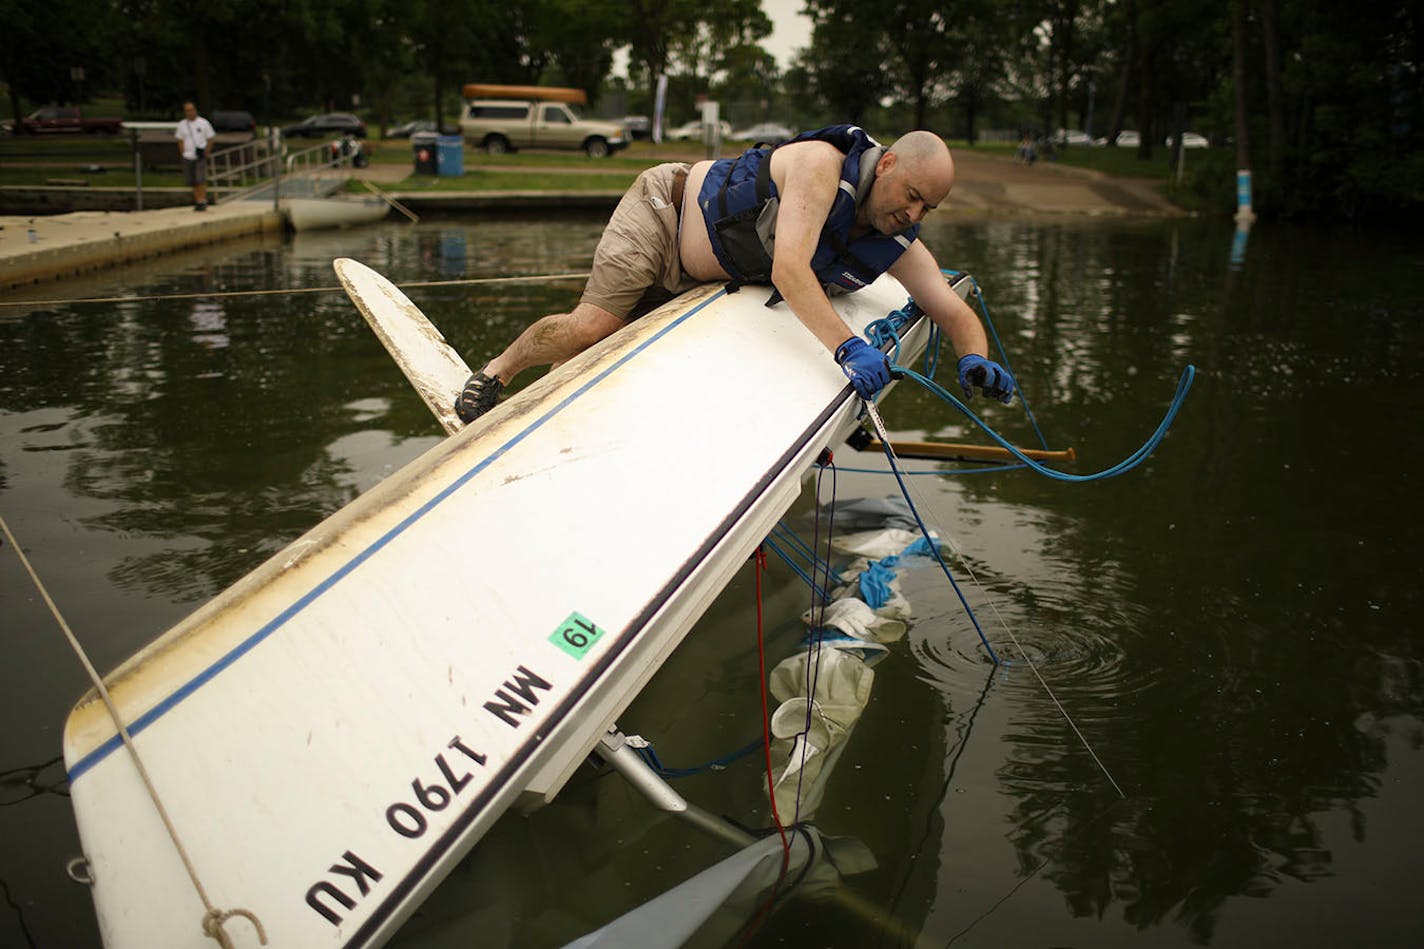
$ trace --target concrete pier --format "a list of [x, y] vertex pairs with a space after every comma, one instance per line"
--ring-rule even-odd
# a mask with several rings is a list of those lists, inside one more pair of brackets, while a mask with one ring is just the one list
[[191, 206], [139, 211], [84, 211], [58, 215], [0, 216], [0, 292], [33, 283], [57, 279], [207, 244], [269, 231], [276, 232], [284, 226], [282, 216], [275, 212], [270, 203], [238, 202], [210, 207], [205, 212], [195, 212]]

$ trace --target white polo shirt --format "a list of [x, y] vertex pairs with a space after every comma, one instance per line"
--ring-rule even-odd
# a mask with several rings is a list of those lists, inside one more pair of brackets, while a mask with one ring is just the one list
[[182, 157], [189, 160], [196, 159], [197, 155], [196, 150], [207, 146], [208, 142], [216, 136], [213, 128], [206, 118], [200, 116], [193, 120], [182, 119], [177, 125], [174, 136], [182, 143]]

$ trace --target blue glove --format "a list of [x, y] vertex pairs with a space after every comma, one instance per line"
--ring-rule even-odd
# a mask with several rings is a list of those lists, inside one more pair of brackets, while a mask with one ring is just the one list
[[890, 365], [885, 354], [872, 347], [859, 337], [851, 337], [841, 344], [835, 352], [835, 359], [859, 396], [870, 401], [891, 379]]
[[958, 363], [958, 380], [967, 400], [973, 398], [973, 386], [979, 386], [985, 396], [997, 399], [1005, 404], [1009, 404], [1016, 390], [1016, 384], [1011, 374], [997, 363], [979, 355], [971, 354], [962, 357]]

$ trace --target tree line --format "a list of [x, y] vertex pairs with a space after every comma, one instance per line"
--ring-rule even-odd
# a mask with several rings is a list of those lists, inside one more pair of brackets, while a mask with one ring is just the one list
[[[691, 119], [699, 96], [715, 98], [735, 123], [775, 119], [794, 126], [853, 120], [885, 133], [918, 126], [973, 143], [987, 133], [1077, 129], [1110, 139], [1129, 127], [1140, 133], [1139, 158], [1166, 161], [1164, 142], [1192, 129], [1224, 147], [1193, 165], [1187, 186], [1228, 207], [1235, 168], [1253, 168], [1259, 211], [1375, 217], [1420, 204], [1423, 187], [1420, 5], [1362, 4], [1333, 0], [1228, 0], [1222, 5], [1183, 0], [803, 0], [813, 26], [811, 43], [785, 71], [762, 45], [772, 27], [758, 0], [357, 0], [0, 0], [0, 72], [13, 114], [38, 103], [75, 101], [103, 91], [121, 92], [132, 115], [172, 115], [185, 97], [205, 108], [246, 108], [265, 122], [316, 109], [356, 110], [378, 125], [416, 116], [452, 121], [461, 84], [472, 81], [579, 86], [629, 112], [649, 113], [657, 74], [668, 75], [670, 119]], [[612, 76], [615, 52], [627, 52], [627, 80]]]

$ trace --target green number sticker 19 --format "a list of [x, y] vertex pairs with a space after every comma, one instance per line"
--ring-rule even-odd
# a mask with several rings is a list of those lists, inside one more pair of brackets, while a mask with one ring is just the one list
[[571, 614], [549, 638], [551, 642], [574, 658], [580, 660], [585, 656], [604, 631], [577, 611]]

